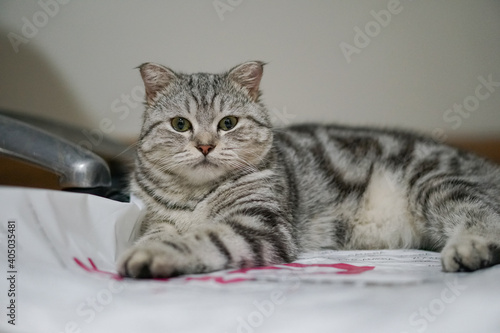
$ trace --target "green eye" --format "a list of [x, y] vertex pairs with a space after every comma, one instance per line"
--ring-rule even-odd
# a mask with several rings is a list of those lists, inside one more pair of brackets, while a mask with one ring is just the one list
[[191, 124], [187, 119], [180, 117], [176, 117], [171, 120], [171, 124], [174, 129], [179, 132], [184, 132], [190, 129], [191, 128]]
[[224, 118], [219, 122], [219, 128], [225, 131], [231, 130], [231, 129], [235, 127], [238, 121], [239, 120], [235, 117], [233, 116], [229, 116]]

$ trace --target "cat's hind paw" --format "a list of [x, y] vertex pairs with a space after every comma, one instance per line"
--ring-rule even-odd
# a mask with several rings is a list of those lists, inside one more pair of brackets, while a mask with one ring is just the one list
[[493, 251], [486, 240], [483, 237], [471, 235], [464, 236], [450, 239], [441, 252], [441, 259], [443, 271], [448, 272], [470, 272], [493, 265]]
[[118, 262], [118, 273], [122, 276], [136, 278], [166, 278], [180, 274], [187, 273], [185, 269], [185, 263], [188, 259], [183, 251], [181, 246], [168, 242], [155, 241], [136, 245], [123, 254]]

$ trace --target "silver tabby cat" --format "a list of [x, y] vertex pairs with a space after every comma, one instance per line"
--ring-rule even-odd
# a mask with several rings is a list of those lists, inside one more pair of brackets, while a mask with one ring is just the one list
[[443, 271], [472, 271], [499, 263], [500, 235], [500, 169], [487, 161], [420, 136], [400, 131], [316, 125], [300, 125], [277, 130], [272, 129], [268, 112], [260, 100], [259, 86], [263, 72], [263, 62], [254, 61], [244, 63], [223, 74], [180, 74], [158, 64], [146, 63], [139, 67], [146, 89], [146, 111], [137, 150], [136, 168], [130, 183], [132, 193], [144, 201], [148, 212], [142, 224], [142, 237], [118, 261], [120, 275], [137, 278], [164, 277], [226, 269], [276, 264], [293, 261], [300, 252], [324, 249], [348, 249], [414, 248], [441, 251]]

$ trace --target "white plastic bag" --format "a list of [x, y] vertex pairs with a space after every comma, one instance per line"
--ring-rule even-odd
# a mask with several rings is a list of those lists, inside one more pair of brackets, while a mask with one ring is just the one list
[[[129, 246], [135, 237], [135, 232], [143, 212], [140, 203], [124, 203], [86, 194], [47, 190], [10, 187], [0, 187], [0, 268], [7, 276], [0, 280], [2, 315], [1, 325], [13, 330], [17, 327], [24, 327], [36, 319], [36, 312], [28, 309], [38, 306], [53, 306], [50, 301], [55, 292], [67, 293], [68, 300], [78, 294], [78, 290], [59, 290], [46, 287], [53, 285], [50, 280], [56, 283], [58, 279], [71, 272], [83, 272], [97, 269], [113, 273], [117, 256]], [[39, 292], [34, 292], [36, 284], [40, 286]], [[44, 326], [35, 325], [40, 328]]]

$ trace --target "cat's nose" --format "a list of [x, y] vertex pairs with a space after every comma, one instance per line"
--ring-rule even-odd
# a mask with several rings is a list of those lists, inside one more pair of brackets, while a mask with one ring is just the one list
[[204, 155], [206, 156], [207, 155], [214, 149], [214, 146], [212, 145], [198, 145], [196, 148]]

